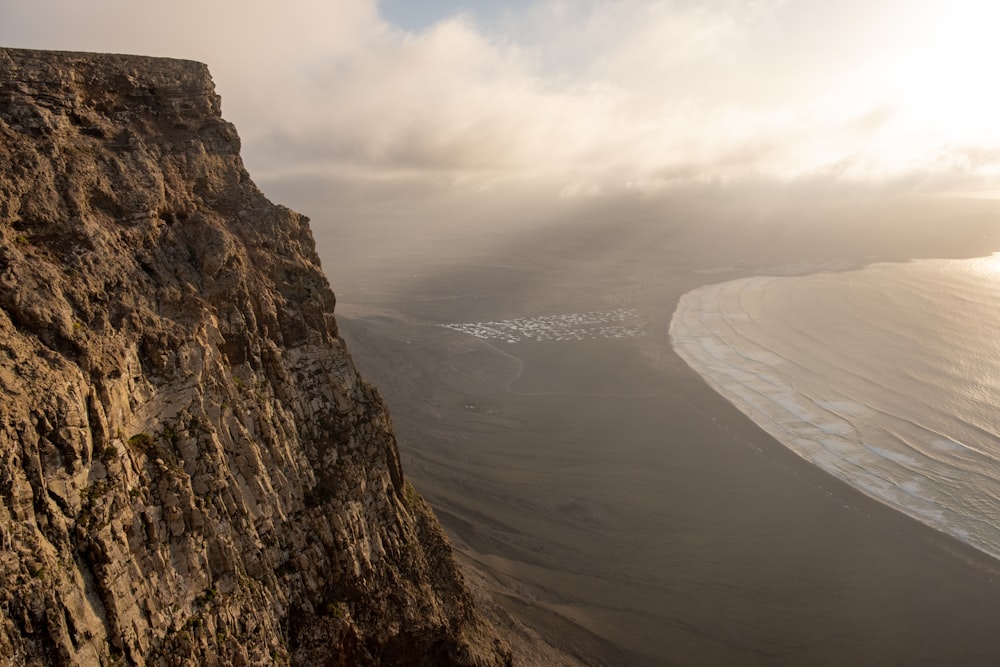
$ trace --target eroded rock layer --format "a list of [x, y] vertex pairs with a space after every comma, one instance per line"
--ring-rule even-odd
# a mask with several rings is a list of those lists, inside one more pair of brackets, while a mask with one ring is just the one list
[[455, 567], [447, 541], [428, 507], [403, 479], [389, 418], [377, 391], [359, 377], [336, 329], [333, 301], [305, 217], [265, 200], [242, 167], [236, 130], [223, 119], [208, 69], [199, 63], [152, 58], [0, 49], [0, 662], [62, 664], [494, 665], [509, 661], [507, 650], [478, 616]]

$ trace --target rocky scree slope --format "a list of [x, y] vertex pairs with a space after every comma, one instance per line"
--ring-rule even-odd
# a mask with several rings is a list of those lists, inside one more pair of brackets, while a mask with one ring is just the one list
[[376, 390], [359, 378], [335, 326], [333, 295], [321, 271], [306, 218], [264, 199], [241, 164], [237, 131], [224, 119], [206, 66], [191, 61], [0, 49], [0, 662], [15, 664], [106, 664], [497, 665], [510, 663], [509, 651], [474, 609], [442, 531], [429, 508], [403, 478], [388, 414]]

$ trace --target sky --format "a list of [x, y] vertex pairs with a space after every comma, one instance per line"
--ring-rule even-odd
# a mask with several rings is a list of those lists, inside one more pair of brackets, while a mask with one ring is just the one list
[[562, 205], [593, 206], [609, 201], [664, 198], [701, 188], [813, 187], [874, 189], [926, 194], [991, 193], [1000, 168], [1000, 92], [993, 69], [1000, 60], [1000, 42], [992, 33], [1000, 21], [1000, 4], [982, 0], [519, 0], [509, 2], [382, 0], [176, 0], [167, 4], [127, 0], [1, 0], [0, 46], [122, 52], [195, 59], [208, 63], [223, 101], [223, 114], [238, 126], [247, 167], [266, 192], [299, 210], [342, 208], [358, 215], [437, 215], [445, 217], [475, 210], [507, 215], [516, 201], [526, 209]]

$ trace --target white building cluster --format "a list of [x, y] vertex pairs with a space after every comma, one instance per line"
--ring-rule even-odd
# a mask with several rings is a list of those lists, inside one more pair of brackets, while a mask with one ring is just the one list
[[441, 326], [484, 339], [513, 343], [529, 340], [548, 341], [589, 340], [607, 338], [624, 338], [645, 335], [638, 320], [638, 313], [633, 309], [620, 308], [611, 310], [534, 317], [484, 322], [446, 324]]

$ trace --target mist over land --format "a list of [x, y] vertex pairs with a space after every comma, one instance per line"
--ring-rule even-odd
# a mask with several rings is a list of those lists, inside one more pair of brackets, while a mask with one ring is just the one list
[[[363, 240], [346, 237], [328, 263], [345, 267], [339, 306], [341, 326], [361, 369], [381, 387], [393, 412], [407, 470], [435, 507], [463, 555], [494, 579], [505, 607], [596, 664], [813, 664], [949, 661], [986, 664], [1000, 652], [985, 621], [995, 610], [997, 565], [982, 554], [896, 514], [796, 458], [710, 389], [671, 350], [667, 330], [678, 297], [698, 285], [759, 273], [787, 274], [856, 268], [877, 261], [900, 261], [915, 257], [984, 255], [997, 247], [991, 229], [997, 206], [990, 200], [861, 201], [831, 197], [727, 197], [719, 192], [714, 198], [631, 210], [631, 216], [588, 219], [485, 236], [467, 228], [415, 235], [413, 243], [368, 250], [391, 252], [393, 272], [369, 270]], [[505, 344], [436, 326], [616, 309], [636, 310], [645, 336]]]
[[[923, 257], [975, 257], [999, 250], [993, 182], [1000, 168], [999, 102], [988, 69], [997, 59], [995, 10], [979, 2], [664, 1], [511, 3], [502, 8], [427, 2], [426, 14], [394, 2], [176, 3], [159, 8], [112, 0], [87, 4], [45, 0], [0, 8], [0, 42], [14, 46], [136, 52], [192, 58], [210, 62], [229, 117], [240, 128], [248, 168], [269, 197], [309, 216], [325, 272], [337, 296], [340, 327], [361, 370], [387, 397], [404, 456], [404, 467], [505, 607], [596, 664], [946, 664], [993, 664], [1000, 652], [993, 624], [1000, 606], [993, 561], [866, 498], [797, 459], [706, 386], [669, 348], [668, 325], [679, 296], [706, 283], [765, 273], [790, 274]], [[437, 326], [623, 309], [637, 311], [645, 336], [501, 344]]]

